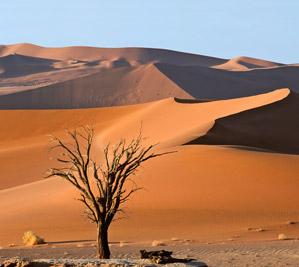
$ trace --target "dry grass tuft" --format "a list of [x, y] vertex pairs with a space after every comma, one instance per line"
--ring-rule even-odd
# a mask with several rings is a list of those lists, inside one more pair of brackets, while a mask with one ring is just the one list
[[152, 246], [154, 247], [161, 246], [166, 246], [166, 244], [161, 241], [157, 240], [155, 240], [152, 242]]
[[278, 235], [278, 240], [288, 240], [289, 238], [284, 234], [282, 233]]
[[38, 236], [31, 231], [26, 231], [28, 232], [25, 232], [22, 238], [23, 242], [26, 246], [32, 246], [40, 244], [44, 244], [45, 243], [44, 239]]

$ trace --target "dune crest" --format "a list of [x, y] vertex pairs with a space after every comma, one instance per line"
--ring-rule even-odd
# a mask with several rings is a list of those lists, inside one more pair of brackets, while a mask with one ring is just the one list
[[[64, 130], [76, 128], [86, 124], [95, 125], [98, 130], [97, 141], [97, 146], [100, 150], [108, 142], [116, 142], [121, 138], [132, 138], [136, 136], [142, 126], [144, 136], [149, 143], [159, 143], [159, 148], [172, 148], [196, 140], [207, 133], [213, 128], [214, 123], [221, 119], [249, 110], [259, 110], [274, 103], [278, 103], [289, 97], [289, 89], [282, 89], [269, 93], [245, 98], [197, 103], [179, 103], [173, 98], [142, 104], [121, 107], [86, 109], [52, 110], [0, 110], [0, 123], [1, 127], [0, 136], [0, 158], [3, 159], [0, 170], [7, 175], [1, 178], [0, 189], [6, 188], [38, 180], [43, 176], [51, 161], [49, 160], [48, 149], [49, 134], [63, 136]], [[292, 130], [292, 124], [286, 124], [285, 131]], [[258, 126], [250, 131], [255, 132], [260, 131]], [[20, 176], [20, 172], [26, 172], [26, 176]], [[267, 136], [261, 130], [260, 136]], [[287, 111], [282, 117], [287, 115]], [[17, 170], [15, 164], [19, 166]]]
[[247, 110], [240, 113], [217, 119], [213, 127], [206, 135], [192, 141], [188, 144], [210, 144], [225, 145], [244, 146], [269, 150], [284, 153], [295, 154], [299, 155], [299, 144], [298, 140], [299, 124], [296, 119], [296, 115], [299, 111], [299, 94], [291, 92], [288, 96], [281, 100], [257, 109]]
[[242, 56], [239, 57], [237, 57], [233, 58], [222, 64], [213, 66], [213, 68], [231, 71], [246, 71], [251, 69], [266, 68], [272, 68], [282, 66], [285, 64], [277, 63], [265, 60], [254, 58]]
[[[137, 195], [128, 204], [129, 218], [113, 225], [111, 233], [111, 241], [142, 241], [168, 239], [174, 236], [206, 242], [220, 242], [237, 235], [243, 240], [271, 239], [278, 236], [282, 222], [299, 221], [298, 202], [299, 144], [298, 137], [299, 127], [297, 118], [299, 103], [299, 69], [297, 65], [285, 65], [252, 58], [243, 57], [227, 60], [161, 49], [137, 48], [115, 48], [111, 49], [91, 47], [46, 48], [29, 44], [0, 45], [0, 247], [13, 243], [19, 244], [21, 235], [30, 228], [51, 242], [94, 238], [94, 228], [83, 216], [83, 207], [74, 200], [78, 194], [70, 185], [58, 178], [43, 179], [48, 168], [56, 165], [49, 153], [49, 134], [64, 138], [65, 129], [74, 129], [84, 125], [93, 125], [95, 129], [94, 156], [101, 160], [101, 152], [107, 143], [113, 144], [123, 138], [127, 140], [137, 136], [141, 127], [145, 143], [157, 143], [156, 150], [176, 152], [146, 163], [135, 176], [138, 184], [147, 190]], [[287, 226], [285, 234], [289, 236], [298, 234], [298, 229]], [[270, 229], [261, 233], [247, 231], [250, 227]]]
[[0, 56], [16, 53], [29, 56], [61, 60], [65, 60], [74, 59], [88, 61], [97, 59], [98, 60], [102, 60], [124, 58], [130, 62], [130, 60], [144, 64], [158, 62], [162, 62], [172, 64], [187, 65], [191, 64], [207, 66], [218, 64], [225, 61], [223, 59], [187, 53], [183, 53], [171, 50], [151, 48], [137, 48], [132, 47], [124, 48], [103, 48], [83, 46], [77, 46], [53, 48], [43, 47], [31, 44], [23, 43], [25, 44], [3, 45], [0, 49]]
[[299, 92], [299, 67], [295, 64], [287, 65], [246, 57], [240, 57], [229, 60], [162, 49], [140, 48], [112, 48], [78, 47], [49, 48], [26, 44], [0, 46], [0, 109], [52, 109], [102, 107], [135, 104], [158, 100], [169, 97], [210, 100], [237, 98], [270, 92], [279, 88], [290, 88], [295, 92]]

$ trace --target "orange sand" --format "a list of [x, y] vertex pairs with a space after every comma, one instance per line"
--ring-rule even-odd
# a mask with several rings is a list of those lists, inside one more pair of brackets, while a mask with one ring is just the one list
[[[0, 246], [21, 242], [22, 232], [31, 229], [50, 241], [84, 240], [94, 238], [94, 227], [84, 218], [82, 205], [74, 200], [76, 193], [70, 185], [58, 178], [44, 179], [47, 168], [55, 164], [49, 154], [48, 134], [53, 134], [62, 137], [66, 128], [72, 129], [88, 124], [94, 126], [97, 132], [93, 150], [100, 151], [108, 142], [115, 143], [121, 138], [131, 138], [137, 135], [141, 125], [147, 143], [159, 143], [157, 149], [176, 152], [147, 162], [136, 176], [136, 181], [146, 189], [136, 194], [127, 205], [128, 219], [115, 222], [110, 233], [111, 241], [142, 241], [175, 237], [193, 239], [201, 241], [222, 241], [237, 235], [240, 240], [262, 240], [275, 239], [281, 231], [293, 238], [299, 237], [299, 225], [289, 227], [285, 221], [299, 221], [298, 196], [299, 150], [297, 114], [299, 105], [298, 66], [294, 65], [289, 66], [257, 59], [242, 57], [226, 60], [165, 50], [140, 48], [105, 49], [85, 47], [46, 48], [27, 44], [0, 46]], [[248, 227], [268, 229], [264, 232], [248, 231]], [[198, 101], [193, 98], [211, 99], [215, 101]]]

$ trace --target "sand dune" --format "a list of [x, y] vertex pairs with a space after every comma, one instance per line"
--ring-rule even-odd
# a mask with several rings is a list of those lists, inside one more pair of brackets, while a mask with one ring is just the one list
[[158, 69], [179, 86], [195, 98], [200, 99], [225, 99], [259, 94], [269, 92], [276, 89], [286, 87], [296, 92], [299, 92], [298, 83], [299, 85], [299, 67], [287, 66], [265, 69], [255, 69], [248, 71], [234, 72], [196, 66], [172, 66], [165, 64], [156, 64]]
[[[271, 108], [275, 117], [287, 117], [289, 110], [284, 113], [275, 113], [275, 106], [290, 101], [298, 101], [288, 89], [282, 89], [267, 94], [237, 99], [196, 103], [185, 101], [177, 101], [172, 98], [143, 104], [121, 107], [67, 110], [42, 110], [0, 111], [0, 142], [1, 172], [10, 175], [1, 177], [0, 206], [1, 215], [0, 226], [0, 246], [18, 242], [23, 231], [32, 229], [51, 241], [57, 241], [93, 238], [94, 227], [82, 217], [82, 206], [74, 200], [76, 193], [69, 185], [58, 178], [42, 179], [47, 167], [53, 164], [48, 158], [47, 149], [47, 134], [62, 135], [65, 127], [72, 128], [88, 123], [94, 123], [98, 132], [96, 145], [99, 149], [108, 141], [114, 142], [121, 137], [131, 137], [136, 135], [142, 121], [144, 136], [149, 137], [148, 142], [160, 141], [160, 149], [178, 151], [148, 163], [138, 174], [136, 178], [139, 184], [145, 187], [146, 191], [138, 193], [128, 205], [129, 219], [120, 221], [113, 226], [111, 236], [113, 241], [122, 240], [139, 241], [163, 238], [170, 238], [174, 235], [183, 238], [190, 238], [203, 241], [227, 239], [233, 235], [240, 235], [247, 240], [258, 238], [255, 233], [249, 234], [246, 227], [265, 227], [272, 228], [262, 238], [271, 239], [276, 237], [278, 230], [275, 225], [282, 224], [288, 220], [298, 220], [297, 195], [298, 179], [293, 175], [299, 171], [298, 156], [245, 150], [234, 148], [202, 145], [182, 146], [180, 145], [208, 133], [218, 119], [223, 120], [248, 112], [255, 112], [256, 116], [263, 115], [264, 109]], [[259, 131], [260, 137], [267, 134], [256, 125], [248, 128], [253, 132]], [[287, 123], [283, 126], [290, 132], [293, 126]], [[272, 131], [273, 124], [268, 124], [268, 131]], [[292, 236], [295, 232], [286, 232]], [[281, 136], [281, 143], [286, 136]]]
[[[251, 152], [233, 149], [207, 146], [178, 147], [176, 153], [151, 162], [141, 171], [136, 179], [147, 190], [135, 195], [127, 208], [128, 218], [115, 223], [112, 228], [111, 234], [111, 241], [148, 241], [154, 239], [168, 239], [174, 236], [205, 241], [225, 240], [235, 235], [240, 235], [247, 238], [275, 239], [280, 229], [272, 230], [257, 237], [255, 233], [251, 235], [247, 232], [247, 227], [259, 227], [269, 229], [278, 224], [283, 225], [288, 220], [298, 220], [297, 197], [298, 180], [293, 174], [298, 172], [298, 157], [256, 152]], [[82, 207], [79, 202], [74, 201], [76, 194], [70, 186], [56, 178], [1, 191], [1, 209], [0, 234], [2, 246], [12, 242], [20, 244], [20, 237], [25, 230], [32, 229], [50, 241], [81, 240], [93, 238], [94, 228], [82, 215]], [[294, 232], [287, 232], [288, 236], [293, 236]]]
[[34, 57], [25, 56], [16, 54], [11, 54], [6, 56], [0, 57], [0, 67], [2, 70], [0, 77], [12, 77], [26, 75], [34, 73], [44, 72], [49, 71], [53, 71], [54, 69], [52, 65], [57, 61], [53, 60]]
[[211, 66], [225, 62], [225, 60], [217, 58], [187, 53], [183, 53], [175, 51], [162, 49], [140, 48], [107, 48], [87, 47], [81, 46], [58, 48], [48, 48], [25, 43], [25, 44], [6, 45], [0, 46], [0, 56], [3, 56], [16, 53], [28, 56], [46, 58], [60, 60], [66, 60], [73, 59], [89, 61], [97, 59], [98, 60], [116, 59], [123, 58], [130, 62], [142, 63], [143, 64], [156, 62], [160, 62], [179, 65], [194, 65]]
[[206, 135], [194, 140], [189, 143], [194, 144], [211, 144], [234, 145], [242, 145], [250, 147], [261, 148], [284, 153], [299, 154], [299, 144], [298, 139], [299, 123], [296, 117], [299, 112], [299, 94], [291, 93], [290, 95], [281, 101], [268, 105], [258, 109], [249, 110], [223, 118], [218, 119], [212, 129]]
[[[62, 110], [30, 110], [12, 111], [6, 110], [0, 111], [0, 123], [1, 127], [0, 136], [0, 157], [4, 161], [0, 164], [2, 172], [7, 174], [1, 178], [0, 189], [35, 181], [44, 177], [47, 165], [51, 164], [48, 153], [48, 134], [62, 135], [66, 128], [73, 129], [87, 124], [96, 125], [100, 132], [99, 139], [100, 148], [107, 142], [116, 142], [121, 138], [133, 138], [139, 131], [141, 124], [143, 128], [143, 135], [148, 138], [148, 142], [155, 143], [159, 142], [160, 146], [166, 148], [181, 145], [191, 141], [207, 133], [213, 126], [217, 119], [250, 109], [254, 109], [287, 98], [289, 93], [289, 89], [282, 89], [271, 93], [252, 97], [202, 103], [180, 103], [171, 98], [144, 104], [121, 107], [90, 109]], [[286, 125], [285, 130], [290, 132], [292, 125]], [[257, 126], [253, 131], [260, 130]], [[19, 168], [14, 168], [16, 163]], [[27, 173], [21, 176], [20, 173]], [[273, 131], [273, 127], [268, 130]]]
[[48, 48], [27, 44], [0, 46], [0, 109], [50, 109], [100, 107], [143, 103], [170, 97], [197, 99], [226, 99], [247, 96], [269, 92], [279, 88], [291, 88], [294, 92], [299, 92], [299, 68], [295, 65], [284, 65], [263, 60], [245, 57], [240, 57], [228, 60], [167, 50], [143, 48], [109, 48], [83, 47]]
[[183, 98], [190, 98], [192, 97], [161, 73], [157, 69], [154, 65], [150, 64], [133, 68], [127, 67], [105, 70], [89, 75], [46, 86], [5, 95], [0, 97], [0, 107], [3, 109], [37, 109], [60, 108], [78, 108], [104, 106], [110, 106], [141, 103], [152, 101], [158, 99], [169, 97], [174, 95]]
[[279, 63], [277, 63], [265, 60], [258, 59], [256, 58], [246, 57], [242, 56], [244, 57], [237, 57], [233, 58], [222, 64], [214, 66], [212, 67], [219, 69], [234, 71], [242, 71], [251, 69], [264, 68], [270, 68], [274, 67], [283, 66], [283, 64]]
[[[58, 178], [44, 179], [46, 169], [55, 165], [49, 153], [48, 135], [52, 134], [63, 137], [65, 128], [74, 129], [86, 124], [94, 125], [96, 132], [94, 150], [101, 150], [108, 142], [113, 143], [122, 138], [129, 139], [136, 136], [141, 127], [147, 143], [158, 143], [157, 149], [161, 151], [177, 151], [147, 163], [137, 174], [136, 179], [146, 190], [135, 195], [127, 207], [129, 219], [120, 221], [112, 226], [111, 241], [151, 241], [155, 239], [169, 239], [173, 237], [218, 242], [237, 236], [241, 240], [273, 240], [282, 230], [290, 237], [298, 238], [298, 227], [287, 227], [286, 221], [299, 221], [298, 200], [299, 147], [298, 138], [299, 127], [296, 117], [299, 111], [299, 69], [297, 65], [287, 65], [246, 57], [240, 57], [228, 60], [159, 49], [135, 48], [118, 48], [112, 49], [89, 47], [46, 48], [29, 44], [0, 45], [0, 247], [12, 243], [20, 244], [20, 237], [25, 230], [33, 230], [50, 241], [94, 239], [94, 227], [82, 215], [82, 205], [74, 200], [76, 193], [72, 187]], [[265, 232], [248, 231], [247, 227], [266, 228]]]

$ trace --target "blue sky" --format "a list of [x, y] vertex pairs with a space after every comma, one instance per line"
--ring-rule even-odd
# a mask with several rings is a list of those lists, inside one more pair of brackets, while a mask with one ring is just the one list
[[299, 63], [299, 0], [293, 0], [135, 0], [13, 0], [0, 0], [0, 7], [1, 12], [0, 21], [0, 44], [7, 44], [23, 42], [33, 43], [45, 46], [55, 46], [84, 45], [106, 47], [157, 47], [227, 58], [243, 55], [268, 59], [286, 63]]

